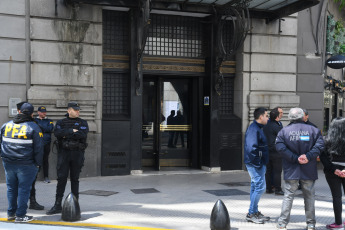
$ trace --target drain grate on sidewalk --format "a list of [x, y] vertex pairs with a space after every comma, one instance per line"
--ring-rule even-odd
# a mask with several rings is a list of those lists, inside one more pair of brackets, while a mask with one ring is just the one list
[[230, 187], [245, 186], [249, 186], [252, 184], [249, 182], [230, 182], [228, 183], [221, 183], [219, 184], [224, 185]]
[[159, 193], [161, 192], [153, 188], [144, 188], [142, 189], [131, 189], [132, 192], [136, 194], [142, 194], [155, 193]]
[[217, 196], [228, 196], [245, 195], [250, 195], [248, 194], [250, 193], [246, 192], [236, 189], [222, 189], [218, 190], [203, 190], [203, 191], [211, 194]]
[[85, 191], [79, 192], [79, 194], [89, 195], [102, 196], [108, 196], [113, 195], [119, 193], [117, 192], [112, 191], [96, 190], [87, 190]]

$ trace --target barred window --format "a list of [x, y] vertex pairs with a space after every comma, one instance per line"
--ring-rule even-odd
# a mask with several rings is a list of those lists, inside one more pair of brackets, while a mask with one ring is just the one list
[[149, 55], [164, 56], [187, 57], [193, 57], [195, 58], [204, 57], [203, 38], [201, 19], [197, 18], [183, 16], [165, 15], [151, 14], [151, 22], [144, 52], [144, 54]]

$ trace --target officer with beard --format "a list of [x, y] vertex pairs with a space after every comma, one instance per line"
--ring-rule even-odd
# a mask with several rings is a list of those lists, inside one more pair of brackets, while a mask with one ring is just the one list
[[58, 147], [57, 178], [56, 198], [54, 206], [47, 212], [47, 215], [51, 215], [62, 212], [62, 201], [69, 173], [70, 173], [71, 189], [73, 195], [78, 199], [79, 197], [79, 177], [84, 161], [84, 153], [87, 146], [86, 140], [87, 138], [87, 134], [89, 130], [87, 122], [79, 117], [80, 108], [78, 102], [69, 102], [66, 117], [67, 118], [57, 121], [54, 131], [54, 134], [58, 141]]

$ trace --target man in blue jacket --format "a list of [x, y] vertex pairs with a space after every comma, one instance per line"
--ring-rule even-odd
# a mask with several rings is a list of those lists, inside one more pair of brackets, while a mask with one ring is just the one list
[[258, 204], [262, 194], [263, 194], [266, 189], [265, 175], [266, 169], [266, 165], [268, 162], [268, 148], [267, 141], [262, 129], [267, 123], [268, 119], [267, 109], [261, 107], [254, 110], [254, 121], [248, 128], [245, 135], [244, 154], [244, 162], [246, 166], [251, 179], [250, 204], [249, 211], [246, 217], [246, 221], [258, 224], [262, 224], [271, 218], [265, 216], [260, 212], [258, 210]]
[[285, 229], [290, 219], [290, 214], [295, 193], [297, 190], [300, 182], [304, 198], [307, 227], [308, 230], [314, 230], [316, 221], [315, 218], [315, 182], [318, 178], [317, 169], [317, 156], [321, 153], [324, 148], [324, 142], [320, 130], [312, 126], [305, 123], [303, 119], [304, 113], [301, 108], [292, 108], [289, 112], [288, 118], [291, 122], [288, 126], [284, 128], [278, 133], [276, 141], [276, 149], [281, 154], [283, 161], [283, 166], [285, 186], [285, 193], [282, 205], [281, 215], [278, 220], [277, 229]]
[[47, 112], [46, 108], [45, 106], [41, 106], [39, 107], [38, 108], [38, 115], [35, 119], [35, 121], [39, 126], [41, 129], [43, 133], [44, 150], [43, 161], [43, 166], [44, 182], [46, 183], [50, 183], [50, 180], [48, 176], [49, 168], [49, 156], [51, 144], [51, 133], [53, 132], [54, 126], [53, 121], [46, 116]]
[[1, 127], [0, 132], [1, 154], [5, 171], [7, 188], [8, 208], [7, 212], [8, 220], [15, 220], [15, 222], [28, 222], [33, 220], [33, 216], [27, 216], [27, 205], [30, 194], [31, 186], [36, 177], [39, 167], [42, 163], [43, 153], [43, 144], [42, 139], [43, 135], [38, 125], [33, 122], [33, 106], [29, 103], [24, 103], [21, 107], [21, 113], [16, 116], [13, 120], [6, 123]]

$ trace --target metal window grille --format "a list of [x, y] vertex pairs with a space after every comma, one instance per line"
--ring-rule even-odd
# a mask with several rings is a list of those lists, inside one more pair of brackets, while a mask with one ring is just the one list
[[223, 86], [222, 94], [220, 95], [219, 102], [219, 107], [220, 115], [225, 115], [225, 116], [234, 114], [233, 113], [233, 104], [234, 86], [234, 79], [229, 77], [225, 77], [224, 79]]
[[163, 56], [188, 57], [198, 58], [200, 57], [204, 57], [204, 51], [202, 31], [202, 26], [200, 18], [197, 18], [182, 16], [165, 15], [151, 14], [151, 24], [149, 30], [145, 48], [144, 54], [148, 55]]
[[129, 55], [129, 41], [130, 41], [129, 37], [130, 29], [129, 31], [130, 26], [128, 13], [126, 12], [104, 10], [103, 13], [103, 54]]
[[[233, 39], [234, 38], [233, 33], [234, 29], [233, 22], [232, 20], [226, 20], [223, 26], [223, 30], [222, 37], [224, 47], [228, 54], [228, 52], [230, 52], [234, 48], [233, 43], [234, 42]], [[226, 59], [229, 60], [229, 58]]]
[[129, 115], [129, 82], [127, 74], [117, 73], [103, 73], [103, 119], [110, 119], [118, 117], [118, 115], [127, 116]]

